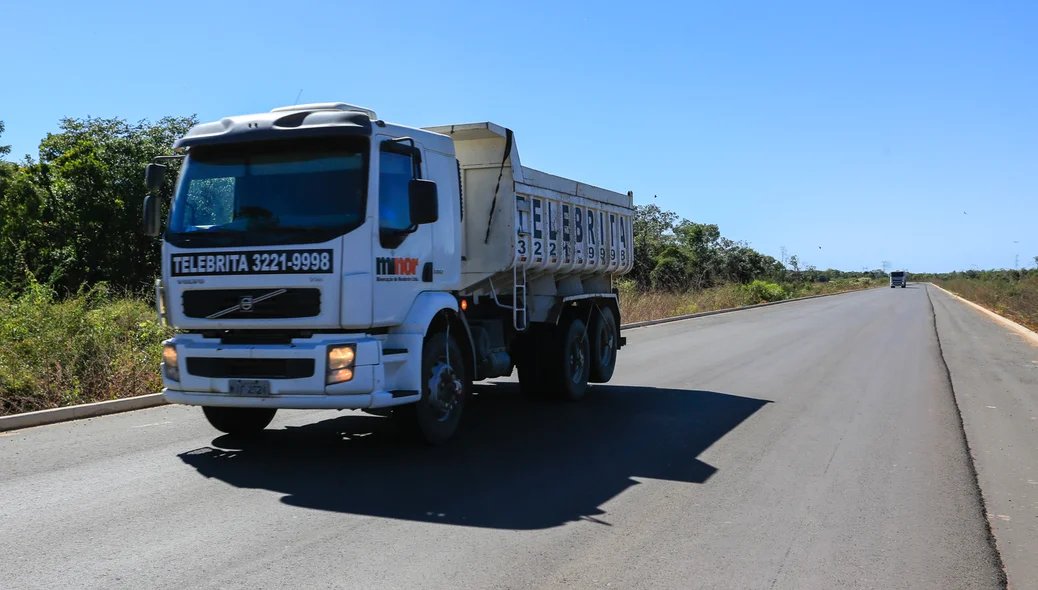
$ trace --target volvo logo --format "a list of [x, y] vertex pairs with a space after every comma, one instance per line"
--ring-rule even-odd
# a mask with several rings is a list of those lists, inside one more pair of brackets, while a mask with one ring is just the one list
[[279, 289], [257, 296], [250, 295], [241, 297], [238, 304], [205, 317], [208, 319], [215, 319], [237, 312], [251, 313], [254, 309], [255, 304], [272, 298], [278, 296], [287, 292], [287, 289]]

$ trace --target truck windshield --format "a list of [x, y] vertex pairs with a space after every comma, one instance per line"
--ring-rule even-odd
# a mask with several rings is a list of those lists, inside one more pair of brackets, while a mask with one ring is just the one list
[[166, 239], [175, 245], [186, 247], [202, 247], [222, 245], [254, 245], [322, 242], [356, 229], [365, 220], [367, 173], [367, 144], [362, 140], [336, 138], [331, 140], [284, 141], [226, 146], [203, 146], [192, 149], [184, 165], [173, 202]]
[[904, 273], [902, 272], [892, 272], [891, 275], [892, 278], [902, 278], [904, 277]]

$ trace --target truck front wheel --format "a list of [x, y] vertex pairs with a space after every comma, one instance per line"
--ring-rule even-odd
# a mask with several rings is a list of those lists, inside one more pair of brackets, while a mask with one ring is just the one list
[[203, 411], [209, 423], [218, 430], [225, 433], [238, 436], [257, 434], [266, 428], [274, 418], [277, 410], [265, 408], [240, 408], [204, 406]]
[[422, 371], [422, 397], [411, 410], [421, 436], [428, 444], [437, 445], [447, 442], [457, 431], [470, 387], [465, 370], [465, 365], [461, 349], [452, 336], [444, 332], [435, 332], [426, 338], [423, 348]]

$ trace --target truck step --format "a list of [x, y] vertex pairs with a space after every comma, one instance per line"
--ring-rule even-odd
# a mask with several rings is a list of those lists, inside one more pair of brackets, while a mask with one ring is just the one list
[[394, 398], [408, 397], [420, 395], [420, 392], [415, 390], [393, 390], [389, 392], [392, 396]]
[[408, 350], [401, 348], [387, 348], [382, 350], [382, 362], [388, 364], [401, 363], [406, 362], [409, 357]]

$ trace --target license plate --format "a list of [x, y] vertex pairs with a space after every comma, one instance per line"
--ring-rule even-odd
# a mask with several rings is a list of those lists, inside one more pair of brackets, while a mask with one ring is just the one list
[[270, 395], [270, 385], [269, 381], [263, 380], [229, 380], [230, 393], [234, 395], [251, 396], [265, 396]]

